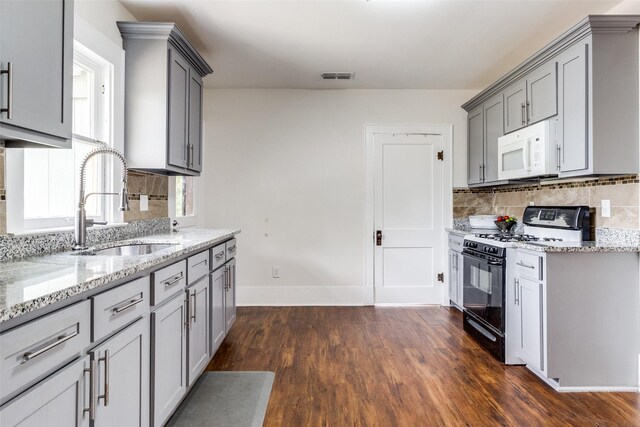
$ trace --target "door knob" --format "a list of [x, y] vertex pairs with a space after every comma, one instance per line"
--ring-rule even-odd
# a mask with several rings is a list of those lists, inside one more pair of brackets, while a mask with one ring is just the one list
[[376, 246], [381, 246], [382, 242], [382, 232], [381, 230], [377, 230], [376, 233]]

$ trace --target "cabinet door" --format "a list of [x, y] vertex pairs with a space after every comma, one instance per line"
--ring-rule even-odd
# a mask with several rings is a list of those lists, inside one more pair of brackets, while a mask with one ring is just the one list
[[513, 84], [506, 89], [503, 94], [504, 98], [504, 130], [505, 134], [520, 129], [526, 125], [526, 106], [527, 96], [526, 91], [527, 87], [526, 80], [523, 79]]
[[456, 262], [457, 284], [457, 288], [458, 288], [457, 292], [458, 298], [457, 302], [459, 307], [463, 307], [463, 290], [464, 284], [463, 280], [464, 264], [464, 257], [461, 253], [456, 253]]
[[498, 180], [498, 138], [504, 135], [504, 123], [503, 94], [497, 96], [492, 98], [484, 104], [484, 136], [485, 160], [483, 170], [484, 182], [493, 182]]
[[457, 289], [457, 271], [455, 267], [456, 257], [457, 253], [449, 249], [449, 298], [452, 302], [457, 303], [458, 298]]
[[542, 284], [519, 276], [518, 281], [519, 291], [518, 298], [520, 305], [520, 312], [521, 336], [519, 356], [523, 361], [539, 370], [544, 370], [543, 361], [543, 297]]
[[221, 267], [213, 272], [211, 275], [211, 348], [211, 355], [215, 354], [225, 337], [225, 315], [224, 302], [226, 291], [225, 285], [226, 267]]
[[557, 66], [556, 61], [549, 61], [530, 73], [527, 77], [527, 123], [532, 124], [553, 116], [557, 114]]
[[209, 360], [209, 354], [210, 346], [209, 341], [210, 337], [209, 330], [210, 321], [209, 277], [205, 276], [187, 290], [189, 309], [188, 336], [188, 386], [192, 385], [206, 366]]
[[226, 263], [227, 273], [227, 283], [225, 293], [225, 331], [227, 335], [229, 331], [236, 319], [236, 269], [236, 260], [234, 259]]
[[189, 170], [202, 171], [202, 144], [201, 140], [202, 118], [202, 79], [198, 73], [191, 68], [189, 82], [189, 116], [188, 139], [190, 151], [189, 160]]
[[557, 57], [559, 76], [559, 142], [560, 172], [569, 172], [587, 170], [589, 166], [588, 151], [588, 93], [587, 89], [588, 77], [588, 43], [579, 43]]
[[[43, 0], [35, 1], [1, 0], [0, 5], [0, 68], [6, 71], [10, 62], [12, 66], [11, 80], [12, 86], [11, 118], [5, 113], [0, 113], [0, 122], [26, 129], [65, 139], [71, 139], [72, 62], [73, 54], [73, 2], [69, 0]], [[9, 74], [1, 74], [0, 79], [0, 108], [7, 108], [9, 104]]]
[[168, 161], [171, 165], [183, 168], [187, 168], [187, 133], [189, 82], [189, 66], [187, 61], [175, 48], [170, 46], [169, 49], [169, 97], [168, 101], [169, 105], [168, 138]]
[[468, 124], [468, 184], [477, 184], [483, 182], [484, 152], [484, 111], [482, 105], [468, 113], [467, 126]]
[[97, 371], [95, 375], [97, 383], [96, 410], [94, 427], [125, 426], [148, 426], [149, 402], [148, 398], [149, 372], [149, 336], [147, 318], [143, 317], [103, 343], [91, 352]]
[[186, 346], [186, 308], [185, 293], [182, 292], [151, 314], [152, 358], [151, 372], [152, 404], [152, 425], [157, 427], [163, 425], [186, 392], [187, 384], [186, 375], [187, 371]]
[[84, 373], [89, 367], [89, 357], [85, 357], [58, 371], [15, 399], [0, 408], [0, 424], [4, 427], [18, 426], [23, 427], [41, 427], [50, 425], [84, 427], [89, 426], [89, 414], [83, 410], [89, 407], [88, 395], [89, 381], [89, 372]]

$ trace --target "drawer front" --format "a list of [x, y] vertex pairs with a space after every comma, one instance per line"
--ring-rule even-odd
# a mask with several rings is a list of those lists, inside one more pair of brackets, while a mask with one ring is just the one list
[[461, 252], [463, 248], [463, 244], [464, 238], [460, 236], [450, 235], [449, 234], [448, 243], [448, 248], [458, 252]]
[[143, 277], [92, 297], [93, 309], [93, 322], [92, 341], [97, 341], [138, 318], [146, 315], [149, 311], [149, 303], [150, 281], [149, 277]]
[[185, 289], [186, 283], [186, 260], [184, 260], [159, 270], [151, 274], [152, 286], [151, 305], [155, 306], [158, 305], [176, 293]]
[[236, 240], [237, 239], [231, 239], [225, 243], [226, 253], [226, 261], [228, 261], [233, 258], [235, 257], [237, 251]]
[[87, 300], [47, 315], [4, 333], [0, 335], [0, 399], [28, 386], [37, 380], [50, 373], [80, 354], [90, 343], [91, 303]]
[[529, 278], [535, 280], [541, 281], [544, 279], [543, 272], [543, 257], [539, 255], [518, 251], [517, 253], [516, 260], [517, 276]]
[[188, 258], [187, 262], [188, 284], [192, 284], [209, 273], [209, 251], [208, 250], [199, 253], [195, 255]]
[[215, 270], [224, 265], [226, 260], [225, 255], [226, 257], [226, 251], [225, 244], [223, 243], [218, 245], [211, 249], [211, 271]]

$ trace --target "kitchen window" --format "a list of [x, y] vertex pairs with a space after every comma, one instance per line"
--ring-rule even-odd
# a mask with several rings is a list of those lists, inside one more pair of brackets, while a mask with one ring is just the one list
[[[20, 234], [44, 230], [73, 227], [79, 188], [78, 174], [82, 160], [93, 149], [105, 145], [114, 146], [114, 78], [117, 70], [112, 62], [76, 41], [74, 45], [72, 117], [72, 149], [58, 149], [28, 148], [7, 150], [7, 179], [8, 183], [7, 212], [7, 228], [10, 233]], [[115, 162], [105, 156], [96, 156], [87, 163], [86, 186], [87, 192], [111, 192], [118, 170], [114, 170]], [[86, 204], [87, 217], [110, 222], [120, 219], [113, 198], [102, 196], [90, 196]]]
[[188, 227], [201, 226], [198, 214], [199, 207], [198, 202], [199, 180], [202, 178], [179, 176], [169, 179], [169, 206], [173, 208], [173, 212], [170, 212], [171, 217], [177, 222], [177, 227]]

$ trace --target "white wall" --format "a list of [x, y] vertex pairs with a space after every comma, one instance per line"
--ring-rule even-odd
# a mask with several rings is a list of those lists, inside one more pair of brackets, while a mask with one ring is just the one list
[[605, 13], [607, 14], [640, 14], [640, 0], [625, 0], [620, 3]]
[[[238, 301], [239, 305], [362, 304], [364, 287], [365, 124], [452, 124], [454, 131], [454, 186], [466, 186], [466, 114], [460, 105], [475, 95], [476, 91], [368, 90], [209, 90], [205, 91], [205, 155], [203, 180], [205, 197], [205, 226], [212, 228], [241, 227], [238, 275]], [[272, 265], [280, 267], [280, 279], [272, 278]]]
[[74, 0], [74, 13], [76, 17], [80, 17], [93, 27], [118, 45], [122, 47], [122, 39], [119, 31], [116, 25], [116, 21], [134, 21], [136, 20], [126, 8], [117, 0]]

